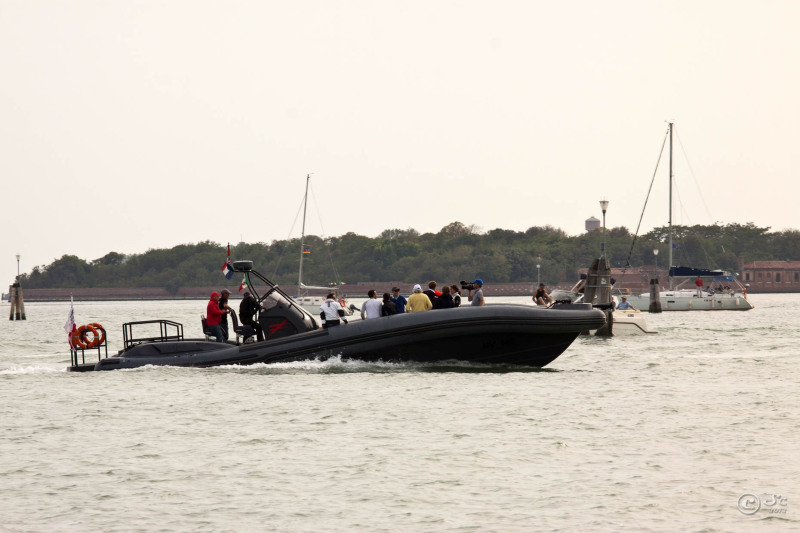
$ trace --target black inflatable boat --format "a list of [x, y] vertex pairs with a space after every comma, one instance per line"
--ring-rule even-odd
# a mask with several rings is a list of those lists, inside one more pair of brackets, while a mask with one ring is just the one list
[[[183, 325], [165, 320], [126, 323], [123, 327], [124, 347], [119, 353], [90, 364], [79, 362], [79, 354], [74, 351], [70, 371], [127, 369], [150, 365], [201, 367], [287, 362], [337, 356], [365, 361], [414, 361], [418, 362], [455, 361], [543, 367], [561, 355], [582, 331], [597, 329], [605, 323], [604, 315], [589, 304], [564, 304], [549, 308], [508, 304], [492, 304], [480, 307], [472, 306], [397, 315], [368, 320], [352, 320], [347, 324], [326, 329], [320, 328], [316, 320], [278, 287], [253, 269], [250, 261], [234, 262], [234, 270], [244, 273], [249, 287], [261, 306], [258, 321], [266, 337], [264, 341], [237, 343], [219, 343], [204, 339], [183, 339]], [[156, 327], [158, 334], [137, 337], [135, 331]]]

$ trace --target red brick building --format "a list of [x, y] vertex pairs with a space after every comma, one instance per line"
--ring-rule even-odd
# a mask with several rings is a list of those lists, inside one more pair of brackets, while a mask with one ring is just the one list
[[748, 292], [800, 292], [800, 261], [755, 261], [743, 265], [740, 281], [744, 284], [749, 284]]

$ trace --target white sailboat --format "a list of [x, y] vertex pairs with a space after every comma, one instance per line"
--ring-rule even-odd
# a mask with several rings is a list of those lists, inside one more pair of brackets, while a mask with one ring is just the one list
[[[338, 295], [338, 286], [312, 286], [304, 284], [303, 279], [303, 268], [304, 256], [309, 253], [305, 241], [305, 228], [307, 208], [308, 188], [311, 175], [307, 175], [306, 185], [303, 203], [303, 217], [300, 244], [300, 252], [297, 293], [294, 299], [298, 303], [313, 316], [318, 316], [320, 311], [320, 307], [326, 298], [326, 295], [312, 295], [308, 292], [313, 290], [318, 291], [334, 292]], [[347, 314], [352, 315], [356, 306], [348, 305], [344, 297], [340, 297], [339, 301]]]
[[[668, 290], [659, 291], [662, 311], [723, 310], [748, 310], [754, 307], [747, 299], [746, 289], [731, 272], [677, 266], [673, 265], [672, 197], [673, 185], [673, 123], [670, 122], [668, 131], [669, 139], [669, 230], [668, 243], [669, 257]], [[641, 310], [649, 310], [650, 297], [649, 293], [627, 295], [629, 303]], [[694, 284], [699, 278], [704, 282], [701, 288]]]

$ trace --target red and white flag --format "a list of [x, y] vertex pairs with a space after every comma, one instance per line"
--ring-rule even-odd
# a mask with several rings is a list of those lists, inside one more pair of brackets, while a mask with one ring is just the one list
[[77, 330], [74, 313], [74, 307], [73, 298], [71, 295], [70, 302], [70, 309], [67, 320], [64, 326], [65, 331], [68, 337], [68, 342], [71, 348], [71, 349], [75, 349], [72, 342], [73, 335]]
[[230, 252], [230, 246], [228, 243], [227, 250], [227, 259], [221, 270], [226, 279], [232, 279], [234, 272], [231, 261]]

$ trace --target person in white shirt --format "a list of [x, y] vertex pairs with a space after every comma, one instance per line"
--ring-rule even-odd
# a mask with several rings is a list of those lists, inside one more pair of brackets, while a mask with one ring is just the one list
[[368, 319], [379, 318], [381, 317], [382, 301], [377, 299], [377, 293], [374, 289], [368, 291], [369, 300], [368, 300], [362, 305], [361, 314], [362, 319]]
[[335, 293], [329, 293], [320, 308], [320, 314], [322, 321], [322, 327], [327, 328], [340, 325], [340, 321], [346, 324], [345, 311], [335, 297]]

